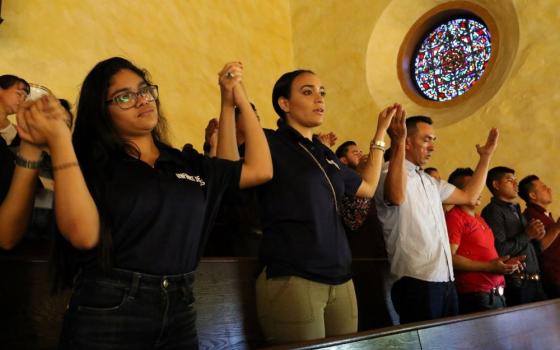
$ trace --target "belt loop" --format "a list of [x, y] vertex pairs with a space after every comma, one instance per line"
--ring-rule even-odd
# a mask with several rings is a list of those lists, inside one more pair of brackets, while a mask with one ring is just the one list
[[130, 291], [128, 296], [130, 300], [131, 299], [134, 299], [140, 282], [141, 276], [141, 274], [137, 272], [133, 272], [132, 274], [132, 278]]
[[187, 289], [188, 288], [192, 288], [192, 287], [194, 280], [194, 271], [192, 272], [186, 273], [184, 276], [185, 281]]
[[194, 272], [190, 272], [183, 275], [183, 281], [184, 285], [181, 289], [185, 297], [189, 300], [193, 298], [193, 288], [194, 276]]

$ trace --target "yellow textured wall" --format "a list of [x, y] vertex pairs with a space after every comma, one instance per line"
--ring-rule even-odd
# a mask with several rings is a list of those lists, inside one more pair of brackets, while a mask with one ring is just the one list
[[[496, 94], [482, 106], [463, 119], [436, 129], [438, 138], [435, 154], [430, 165], [438, 168], [445, 177], [458, 166], [474, 166], [477, 158], [474, 144], [484, 142], [488, 128], [495, 126], [501, 130], [501, 140], [491, 166], [504, 165], [515, 168], [519, 179], [531, 173], [537, 174], [557, 192], [556, 201], [552, 207], [554, 214], [560, 214], [560, 174], [557, 170], [559, 139], [556, 135], [560, 129], [560, 119], [557, 111], [560, 98], [560, 87], [558, 58], [560, 51], [559, 41], [560, 3], [555, 0], [532, 1], [522, 0], [511, 0], [519, 23], [519, 43], [516, 52], [508, 52], [514, 64]], [[387, 0], [383, 1], [353, 0], [342, 1], [330, 0], [291, 0], [293, 33], [294, 65], [314, 69], [321, 77], [328, 91], [326, 121], [322, 129], [335, 131], [339, 136], [339, 140], [354, 139], [366, 148], [372, 135], [375, 117], [382, 106], [377, 104], [369, 91], [366, 71], [368, 43], [377, 23], [381, 21], [386, 8], [399, 2], [398, 13], [404, 18], [420, 6], [426, 11], [446, 1]], [[400, 18], [394, 17], [394, 30], [383, 33], [387, 39], [398, 42], [393, 51], [380, 58], [379, 74], [383, 74], [383, 70], [391, 70], [396, 78], [396, 61], [399, 47], [408, 28], [403, 29]], [[418, 113], [421, 108], [409, 101], [403, 101], [409, 114]], [[483, 6], [490, 6], [493, 1], [472, 1]], [[401, 92], [393, 98], [401, 98], [405, 94]], [[488, 197], [488, 192], [484, 190], [484, 202]], [[386, 84], [395, 84], [394, 80]]]
[[[404, 19], [420, 8], [427, 10], [446, 1], [436, 0], [289, 0], [260, 1], [256, 0], [168, 0], [164, 1], [146, 0], [132, 1], [118, 0], [52, 0], [3, 0], [3, 14], [5, 21], [0, 27], [0, 73], [16, 73], [33, 82], [49, 86], [57, 95], [75, 101], [82, 78], [99, 60], [116, 55], [126, 56], [151, 72], [154, 80], [160, 87], [165, 114], [170, 121], [173, 143], [178, 146], [190, 141], [199, 147], [207, 120], [219, 112], [219, 93], [215, 74], [227, 60], [234, 59], [244, 61], [246, 68], [246, 84], [266, 127], [273, 127], [276, 119], [270, 103], [271, 86], [280, 74], [294, 68], [310, 68], [320, 75], [327, 89], [327, 119], [321, 131], [334, 130], [339, 136], [339, 140], [355, 139], [365, 148], [374, 129], [377, 113], [390, 98], [377, 100], [370, 94], [367, 69], [368, 45], [377, 24], [387, 20], [384, 12], [392, 6], [397, 8], [393, 30], [384, 30], [385, 40], [399, 43], [392, 52], [382, 52], [376, 74], [381, 75], [390, 70], [395, 77], [397, 50], [407, 30]], [[559, 41], [560, 6], [557, 0], [530, 1], [524, 0], [506, 0], [513, 3], [519, 24], [519, 43], [516, 52], [509, 52], [514, 64], [496, 94], [485, 104], [463, 119], [438, 128], [438, 145], [431, 165], [439, 167], [445, 176], [457, 166], [473, 165], [477, 159], [473, 144], [483, 142], [487, 129], [495, 125], [501, 129], [501, 141], [493, 163], [515, 167], [520, 178], [529, 173], [536, 173], [557, 190], [560, 176], [556, 171], [558, 139], [554, 135], [560, 127], [555, 107], [560, 99], [558, 73], [559, 67], [555, 62], [560, 50]], [[402, 101], [411, 115], [422, 109], [408, 101]], [[553, 207], [554, 212], [560, 213], [560, 200]], [[491, 4], [493, 1], [477, 0], [477, 4]], [[393, 98], [400, 101], [402, 91]], [[396, 84], [391, 78], [386, 85]]]
[[368, 91], [365, 68], [365, 56], [367, 52], [367, 44], [374, 25], [382, 11], [391, 0], [349, 0], [345, 1], [329, 0], [291, 0], [294, 59], [295, 67], [311, 69], [320, 76], [327, 92], [325, 122], [321, 128], [322, 131], [335, 131], [340, 140], [354, 139], [368, 144], [375, 130], [378, 110]]
[[100, 60], [117, 55], [125, 57], [150, 71], [153, 79], [159, 86], [164, 112], [170, 123], [172, 143], [179, 147], [186, 142], [191, 142], [200, 150], [203, 139], [204, 128], [209, 118], [218, 116], [220, 103], [217, 73], [226, 61], [239, 60], [245, 64], [245, 80], [250, 97], [257, 104], [264, 126], [273, 127], [276, 119], [270, 101], [272, 85], [279, 75], [293, 67], [289, 3], [285, 1], [233, 0], [51, 0], [3, 0], [2, 15], [5, 21], [0, 27], [0, 74], [10, 73], [22, 76], [29, 81], [49, 87], [54, 93], [75, 102], [82, 81], [89, 70]]

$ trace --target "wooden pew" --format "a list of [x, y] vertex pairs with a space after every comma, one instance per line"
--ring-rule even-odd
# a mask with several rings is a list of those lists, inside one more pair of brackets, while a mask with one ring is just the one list
[[336, 337], [320, 340], [266, 348], [270, 350], [291, 349], [303, 349], [307, 350], [316, 349], [421, 349], [560, 349], [560, 298], [547, 301], [508, 308], [501, 310], [483, 312], [453, 317], [432, 321], [414, 323], [358, 333], [341, 337]]
[[[52, 296], [49, 290], [48, 251], [42, 247], [23, 247], [15, 251], [0, 254], [0, 347], [7, 349], [55, 349], [60, 331], [62, 318], [70, 295], [69, 291]], [[196, 273], [195, 292], [197, 315], [197, 325], [201, 349], [244, 349], [260, 347], [264, 345], [256, 314], [254, 282], [260, 269], [258, 261], [253, 258], [203, 258]], [[364, 330], [388, 326], [392, 324], [384, 302], [386, 295], [383, 285], [383, 276], [387, 273], [388, 265], [384, 259], [355, 259], [354, 264], [355, 282], [360, 318], [360, 329]]]
[[[550, 349], [560, 343], [560, 300], [549, 301], [495, 311], [389, 328], [391, 320], [384, 301], [387, 291], [383, 284], [383, 277], [387, 274], [388, 266], [386, 260], [359, 258], [354, 260], [353, 266], [360, 318], [360, 330], [365, 331], [350, 336], [280, 347], [287, 348], [319, 349], [331, 346], [352, 349], [386, 349], [477, 348], [481, 349], [518, 348]], [[256, 315], [254, 282], [259, 270], [259, 263], [254, 258], [204, 258], [197, 271], [195, 286], [196, 306], [198, 315], [197, 326], [202, 349], [250, 349], [264, 346]], [[0, 348], [5, 349], [56, 349], [62, 318], [69, 296], [69, 292], [52, 296], [49, 292], [49, 278], [46, 254], [22, 251], [11, 254], [0, 254]]]

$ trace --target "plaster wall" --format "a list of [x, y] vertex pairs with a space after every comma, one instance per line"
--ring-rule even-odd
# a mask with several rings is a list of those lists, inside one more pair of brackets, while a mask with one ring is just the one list
[[130, 1], [126, 0], [24, 0], [3, 0], [2, 15], [5, 21], [0, 26], [0, 74], [16, 74], [31, 82], [47, 86], [58, 96], [74, 102], [78, 95], [80, 86], [85, 76], [98, 61], [114, 56], [122, 56], [149, 70], [155, 83], [159, 85], [163, 111], [169, 121], [172, 143], [179, 148], [188, 141], [201, 151], [205, 126], [208, 120], [219, 115], [220, 101], [217, 74], [226, 62], [236, 60], [243, 61], [245, 68], [245, 82], [250, 97], [257, 106], [264, 126], [273, 127], [276, 119], [270, 101], [271, 87], [280, 74], [292, 68], [293, 64], [289, 2], [280, 0], [265, 1], [253, 0], [167, 0], [163, 1], [149, 0]]
[[[398, 84], [396, 71], [398, 50], [408, 28], [408, 21], [412, 14], [419, 16], [445, 1], [386, 0], [382, 1], [348, 0], [343, 2], [334, 0], [291, 0], [293, 34], [294, 66], [309, 68], [319, 74], [327, 90], [327, 117], [322, 129], [336, 131], [340, 142], [353, 138], [366, 150], [373, 133], [378, 112], [386, 105], [394, 101], [403, 103], [409, 115], [429, 112], [408, 99]], [[507, 55], [511, 66], [502, 78], [489, 100], [465, 114], [460, 120], [450, 120], [438, 111], [435, 125], [438, 138], [435, 154], [429, 165], [439, 168], [445, 178], [456, 167], [475, 166], [478, 158], [474, 144], [483, 143], [490, 127], [498, 127], [501, 133], [499, 145], [491, 166], [503, 165], [515, 168], [518, 179], [533, 173], [539, 176], [556, 191], [560, 191], [560, 174], [557, 170], [558, 157], [556, 153], [560, 140], [555, 134], [560, 126], [556, 111], [560, 98], [560, 82], [557, 78], [560, 68], [556, 63], [560, 48], [556, 43], [560, 40], [560, 2], [553, 0], [532, 1], [520, 0], [504, 1], [518, 20], [518, 43], [515, 49], [500, 53]], [[377, 25], [382, 22], [386, 25], [381, 35], [386, 41], [395, 42], [390, 49], [380, 48], [379, 56], [368, 54], [368, 45]], [[387, 78], [378, 82], [379, 94], [372, 94], [369, 80], [380, 76]], [[495, 1], [471, 1], [486, 8], [497, 6]], [[560, 197], [556, 196], [557, 200], [551, 207], [554, 214], [560, 214]], [[376, 60], [377, 70], [368, 73], [368, 62], [371, 58]], [[486, 189], [483, 193], [483, 205], [488, 201], [489, 194]], [[391, 18], [385, 17], [389, 9], [396, 6]], [[508, 28], [501, 28], [500, 36], [508, 35]], [[495, 67], [493, 73], [503, 68]]]
[[[226, 61], [241, 60], [246, 66], [245, 80], [250, 96], [257, 106], [265, 127], [274, 127], [276, 118], [270, 103], [271, 86], [281, 73], [296, 68], [310, 68], [318, 73], [327, 89], [327, 118], [320, 131], [336, 131], [340, 140], [353, 139], [366, 148], [374, 131], [378, 112], [386, 104], [396, 101], [404, 103], [409, 114], [424, 112], [421, 107], [408, 101], [396, 82], [396, 62], [399, 46], [409, 27], [407, 20], [445, 2], [433, 0], [312, 0], [268, 1], [248, 0], [168, 1], [82, 0], [25, 1], [3, 0], [2, 16], [6, 20], [0, 27], [0, 74], [12, 73], [48, 87], [57, 95], [75, 101], [83, 78], [97, 61], [116, 55], [126, 56], [149, 70], [160, 89], [164, 112], [171, 124], [172, 143], [177, 146], [190, 142], [200, 149], [207, 120], [219, 113], [219, 91], [216, 74]], [[488, 128], [495, 126], [501, 129], [501, 141], [492, 164], [514, 167], [519, 178], [534, 172], [555, 189], [560, 179], [554, 165], [559, 141], [555, 134], [560, 122], [555, 115], [555, 108], [560, 98], [555, 59], [558, 55], [560, 4], [557, 0], [530, 1], [524, 0], [502, 0], [511, 5], [518, 22], [518, 46], [507, 54], [511, 60], [511, 67], [490, 99], [458, 120], [436, 118], [438, 141], [431, 165], [439, 168], [445, 177], [457, 166], [474, 166], [477, 159], [474, 144], [484, 142]], [[397, 43], [383, 48], [376, 57], [377, 71], [367, 72], [372, 53], [368, 52], [372, 34], [380, 23], [387, 25], [382, 34], [386, 42]], [[372, 77], [382, 77], [381, 83], [396, 89], [377, 94], [369, 87]], [[493, 1], [472, 0], [482, 6], [492, 6]], [[399, 9], [390, 19], [385, 16], [389, 8]], [[560, 213], [560, 200], [551, 207], [555, 213]]]

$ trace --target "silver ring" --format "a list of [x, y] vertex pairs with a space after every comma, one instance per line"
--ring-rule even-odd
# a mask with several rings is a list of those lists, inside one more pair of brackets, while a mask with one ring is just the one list
[[233, 75], [232, 73], [228, 71], [226, 74], [226, 76], [228, 79], [232, 79], [234, 77], [234, 73]]

